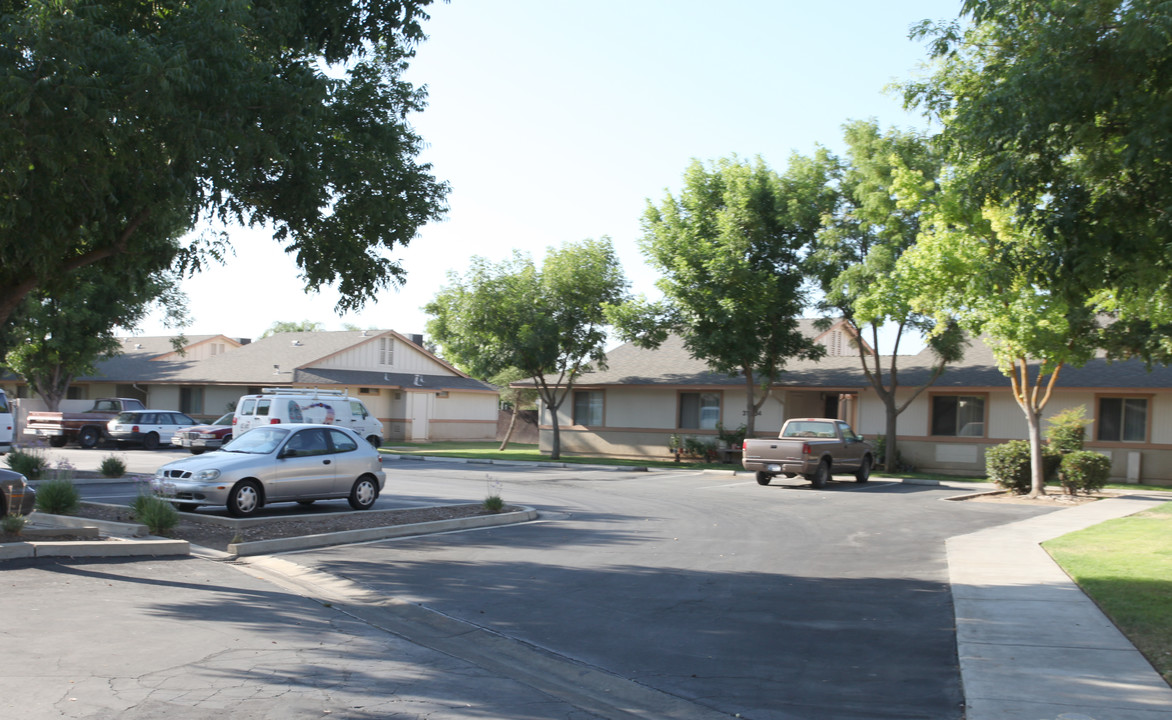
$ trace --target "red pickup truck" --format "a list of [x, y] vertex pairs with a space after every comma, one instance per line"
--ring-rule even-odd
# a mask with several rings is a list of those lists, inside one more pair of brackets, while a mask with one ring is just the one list
[[804, 476], [817, 488], [823, 488], [834, 473], [853, 473], [857, 482], [867, 482], [874, 463], [874, 449], [860, 436], [856, 435], [847, 423], [841, 420], [824, 418], [787, 419], [776, 440], [746, 439], [743, 444], [742, 463], [744, 468], [756, 472], [757, 483], [767, 486], [775, 475], [783, 475], [787, 477]]
[[74, 440], [82, 448], [94, 448], [105, 435], [108, 421], [124, 411], [146, 409], [140, 400], [129, 398], [102, 398], [96, 400], [93, 407], [83, 413], [68, 413], [49, 411], [29, 411], [23, 433], [28, 436], [47, 438], [52, 447], [61, 447]]

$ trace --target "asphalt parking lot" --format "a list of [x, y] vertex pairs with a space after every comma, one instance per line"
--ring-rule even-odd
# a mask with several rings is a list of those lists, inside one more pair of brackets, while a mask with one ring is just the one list
[[[574, 717], [963, 718], [965, 708], [946, 540], [1045, 519], [1053, 510], [1035, 507], [946, 501], [963, 491], [875, 480], [865, 485], [839, 481], [820, 491], [796, 481], [760, 487], [750, 477], [671, 471], [640, 473], [570, 469], [480, 467], [438, 462], [390, 462], [386, 496], [410, 505], [479, 501], [491, 487], [511, 502], [536, 506], [542, 519], [525, 525], [312, 550], [241, 564], [245, 573], [307, 598], [414, 644], [569, 704], [526, 713], [445, 708], [433, 717]], [[1081, 687], [1106, 689], [1083, 708], [1110, 707], [1115, 718], [1156, 718], [1168, 687], [1126, 686], [1096, 674]], [[1039, 705], [997, 668], [968, 718], [1034, 718], [1037, 712], [1067, 705]], [[1060, 643], [1031, 667], [1073, 654]], [[966, 633], [981, 635], [989, 621], [965, 617]], [[159, 620], [150, 599], [136, 598], [136, 611]], [[1073, 596], [1065, 588], [1047, 606], [1056, 609]], [[255, 630], [267, 634], [300, 630], [261, 624]], [[108, 587], [118, 587], [117, 573], [102, 573]], [[181, 708], [204, 711], [211, 706], [203, 700]], [[284, 617], [283, 600], [274, 603], [274, 617]], [[1077, 680], [1055, 663], [1056, 676]]]

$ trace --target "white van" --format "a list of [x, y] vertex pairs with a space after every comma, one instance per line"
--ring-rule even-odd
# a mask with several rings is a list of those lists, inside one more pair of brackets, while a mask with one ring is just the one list
[[237, 403], [233, 421], [233, 437], [238, 437], [248, 430], [261, 425], [285, 423], [315, 423], [337, 425], [349, 428], [376, 447], [382, 445], [382, 423], [372, 416], [360, 399], [348, 396], [344, 391], [297, 388], [264, 388], [261, 395], [246, 395], [241, 397]]
[[3, 390], [0, 390], [0, 454], [4, 454], [11, 451], [14, 437], [14, 419], [11, 406], [7, 397]]

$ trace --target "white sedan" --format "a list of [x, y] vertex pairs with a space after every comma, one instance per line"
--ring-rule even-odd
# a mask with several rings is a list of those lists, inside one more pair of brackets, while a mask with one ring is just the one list
[[225, 506], [231, 515], [241, 517], [253, 515], [266, 504], [285, 502], [311, 503], [317, 500], [346, 499], [355, 510], [363, 510], [372, 507], [385, 484], [381, 454], [349, 429], [332, 425], [282, 424], [255, 428], [235, 438], [220, 450], [168, 463], [157, 470], [152, 482], [152, 493], [173, 503], [182, 511], [192, 511], [201, 506]]

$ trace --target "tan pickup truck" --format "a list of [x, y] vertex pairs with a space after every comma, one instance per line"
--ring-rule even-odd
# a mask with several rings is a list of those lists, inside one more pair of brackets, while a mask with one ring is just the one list
[[788, 419], [783, 426], [777, 439], [746, 439], [743, 444], [742, 461], [744, 469], [756, 472], [756, 480], [761, 485], [768, 485], [774, 476], [781, 475], [788, 477], [803, 476], [817, 488], [823, 488], [833, 474], [853, 474], [857, 482], [867, 482], [874, 463], [874, 451], [871, 445], [855, 433], [847, 423], [841, 420], [825, 418]]

